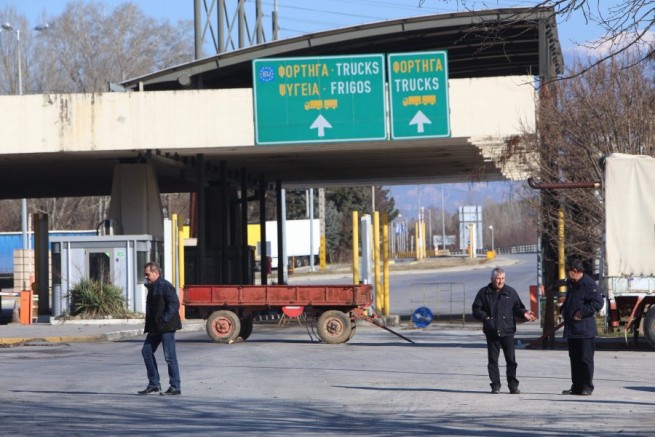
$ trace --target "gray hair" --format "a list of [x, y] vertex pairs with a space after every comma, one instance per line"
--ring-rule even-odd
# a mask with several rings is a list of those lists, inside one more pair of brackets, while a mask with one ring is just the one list
[[493, 269], [491, 273], [491, 281], [493, 282], [499, 274], [504, 273], [505, 273], [504, 269], [501, 268], [501, 267], [497, 267]]

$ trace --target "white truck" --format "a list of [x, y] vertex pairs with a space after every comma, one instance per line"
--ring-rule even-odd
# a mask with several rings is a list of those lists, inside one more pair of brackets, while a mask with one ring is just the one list
[[639, 155], [613, 154], [606, 158], [604, 191], [605, 197], [605, 263], [604, 280], [601, 286], [605, 286], [609, 302], [608, 314], [610, 326], [614, 328], [624, 327], [626, 335], [629, 330], [633, 328], [634, 340], [638, 338], [640, 325], [643, 319], [643, 333], [651, 346], [655, 348], [655, 158]]
[[[312, 220], [308, 219], [302, 220], [286, 220], [286, 227], [285, 235], [286, 245], [286, 253], [289, 264], [294, 267], [306, 266], [310, 264], [310, 254], [314, 255], [316, 264], [319, 252], [320, 244], [320, 221], [317, 219]], [[267, 254], [272, 258], [272, 268], [277, 268], [278, 263], [277, 259], [278, 255], [277, 226], [277, 221], [266, 221]], [[261, 252], [260, 229], [260, 224], [248, 224], [248, 239], [249, 245], [256, 247], [256, 259], [259, 260]], [[313, 244], [309, 243], [313, 240]]]

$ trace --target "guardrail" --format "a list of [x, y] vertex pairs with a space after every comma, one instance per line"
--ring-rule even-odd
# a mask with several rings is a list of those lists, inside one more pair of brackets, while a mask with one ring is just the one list
[[[520, 245], [504, 247], [499, 247], [495, 248], [495, 253], [504, 255], [509, 254], [538, 253], [538, 248], [537, 244], [531, 244], [529, 245]], [[416, 251], [398, 251], [391, 254], [392, 258], [397, 259], [416, 259]], [[439, 256], [468, 256], [468, 252], [464, 250], [457, 250], [451, 249], [446, 251], [447, 255], [441, 250]], [[484, 257], [490, 249], [488, 248], [476, 249], [476, 255]], [[428, 252], [429, 257], [434, 257], [434, 249], [429, 249]]]

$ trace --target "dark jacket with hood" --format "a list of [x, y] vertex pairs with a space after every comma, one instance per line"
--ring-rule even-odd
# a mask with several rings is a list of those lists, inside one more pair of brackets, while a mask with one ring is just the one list
[[146, 317], [144, 333], [148, 333], [156, 335], [181, 329], [181, 320], [179, 314], [180, 303], [175, 289], [171, 283], [160, 277], [154, 283], [145, 284], [148, 291], [146, 302]]
[[472, 312], [475, 319], [483, 322], [483, 331], [487, 336], [498, 337], [504, 337], [513, 335], [516, 331], [516, 317], [525, 322], [524, 314], [526, 310], [517, 293], [512, 287], [506, 285], [498, 291], [494, 290], [491, 283], [479, 290], [472, 305]]
[[[564, 337], [569, 338], [591, 338], [596, 337], [598, 332], [595, 318], [595, 314], [602, 309], [604, 302], [603, 296], [597, 289], [595, 282], [588, 276], [585, 273], [578, 283], [568, 280], [566, 281], [567, 289], [565, 300], [560, 309], [560, 311], [565, 323], [564, 328]], [[583, 318], [580, 320], [575, 320], [574, 315], [579, 310]]]

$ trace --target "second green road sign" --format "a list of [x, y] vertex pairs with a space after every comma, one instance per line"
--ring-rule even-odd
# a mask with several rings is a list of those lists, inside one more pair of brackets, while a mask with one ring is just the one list
[[448, 88], [447, 52], [443, 51], [427, 52], [388, 54], [391, 131], [391, 139], [418, 139], [423, 138], [446, 137], [450, 136]]
[[254, 112], [256, 145], [321, 142], [387, 140], [385, 93], [385, 61], [383, 54], [328, 57], [282, 58], [261, 59], [253, 61]]

